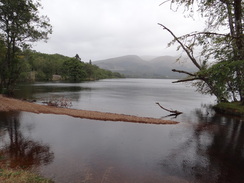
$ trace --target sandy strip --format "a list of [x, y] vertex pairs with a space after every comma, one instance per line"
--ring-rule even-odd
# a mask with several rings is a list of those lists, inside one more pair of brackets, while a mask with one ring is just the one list
[[54, 114], [67, 115], [69, 116], [82, 118], [106, 121], [114, 121], [133, 122], [137, 123], [158, 124], [177, 124], [178, 122], [153, 118], [144, 117], [140, 117], [129, 115], [110, 113], [101, 112], [93, 111], [80, 110], [76, 109], [60, 108], [32, 103], [20, 100], [5, 97], [1, 95], [0, 96], [0, 111], [22, 111], [36, 113]]

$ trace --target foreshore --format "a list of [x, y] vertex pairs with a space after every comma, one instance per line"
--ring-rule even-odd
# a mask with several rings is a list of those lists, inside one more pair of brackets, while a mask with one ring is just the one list
[[5, 97], [2, 95], [0, 95], [0, 111], [6, 112], [11, 111], [21, 111], [35, 113], [53, 114], [60, 115], [66, 115], [79, 118], [91, 119], [95, 120], [108, 121], [113, 121], [132, 122], [136, 123], [157, 124], [177, 124], [180, 122], [147, 117], [141, 117], [130, 115], [120, 114], [114, 113], [110, 113], [94, 111], [80, 110], [78, 109], [62, 108], [38, 104], [20, 100], [11, 98]]

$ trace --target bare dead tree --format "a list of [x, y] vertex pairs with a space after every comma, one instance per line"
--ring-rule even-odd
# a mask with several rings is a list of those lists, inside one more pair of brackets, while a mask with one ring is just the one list
[[159, 102], [156, 102], [157, 105], [159, 105], [159, 107], [166, 111], [167, 111], [175, 115], [183, 114], [182, 113], [182, 112], [175, 110], [170, 109], [172, 110], [170, 110], [166, 108], [161, 105], [160, 104]]

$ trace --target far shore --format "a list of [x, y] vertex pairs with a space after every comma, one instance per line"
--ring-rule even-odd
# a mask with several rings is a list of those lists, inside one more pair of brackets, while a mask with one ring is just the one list
[[11, 98], [5, 97], [2, 95], [0, 95], [0, 111], [6, 112], [11, 111], [21, 111], [35, 113], [53, 114], [62, 115], [66, 115], [79, 118], [91, 119], [95, 120], [108, 121], [113, 121], [132, 122], [136, 123], [157, 124], [177, 124], [180, 122], [173, 121], [154, 118], [148, 117], [141, 117], [130, 115], [112, 113], [108, 113], [95, 111], [91, 111], [74, 109], [66, 108], [62, 108], [50, 106], [37, 104], [29, 102]]

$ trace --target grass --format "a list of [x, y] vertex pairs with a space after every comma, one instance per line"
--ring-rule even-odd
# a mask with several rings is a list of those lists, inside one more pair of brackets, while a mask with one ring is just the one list
[[242, 104], [239, 102], [235, 102], [227, 103], [224, 102], [220, 103], [214, 106], [214, 109], [218, 112], [225, 114], [237, 116], [242, 116], [243, 118], [244, 114], [244, 105], [240, 105]]
[[17, 169], [3, 168], [5, 169], [0, 169], [0, 182], [9, 183], [52, 183], [54, 182], [50, 180], [42, 177], [38, 175], [37, 174], [27, 170]]

